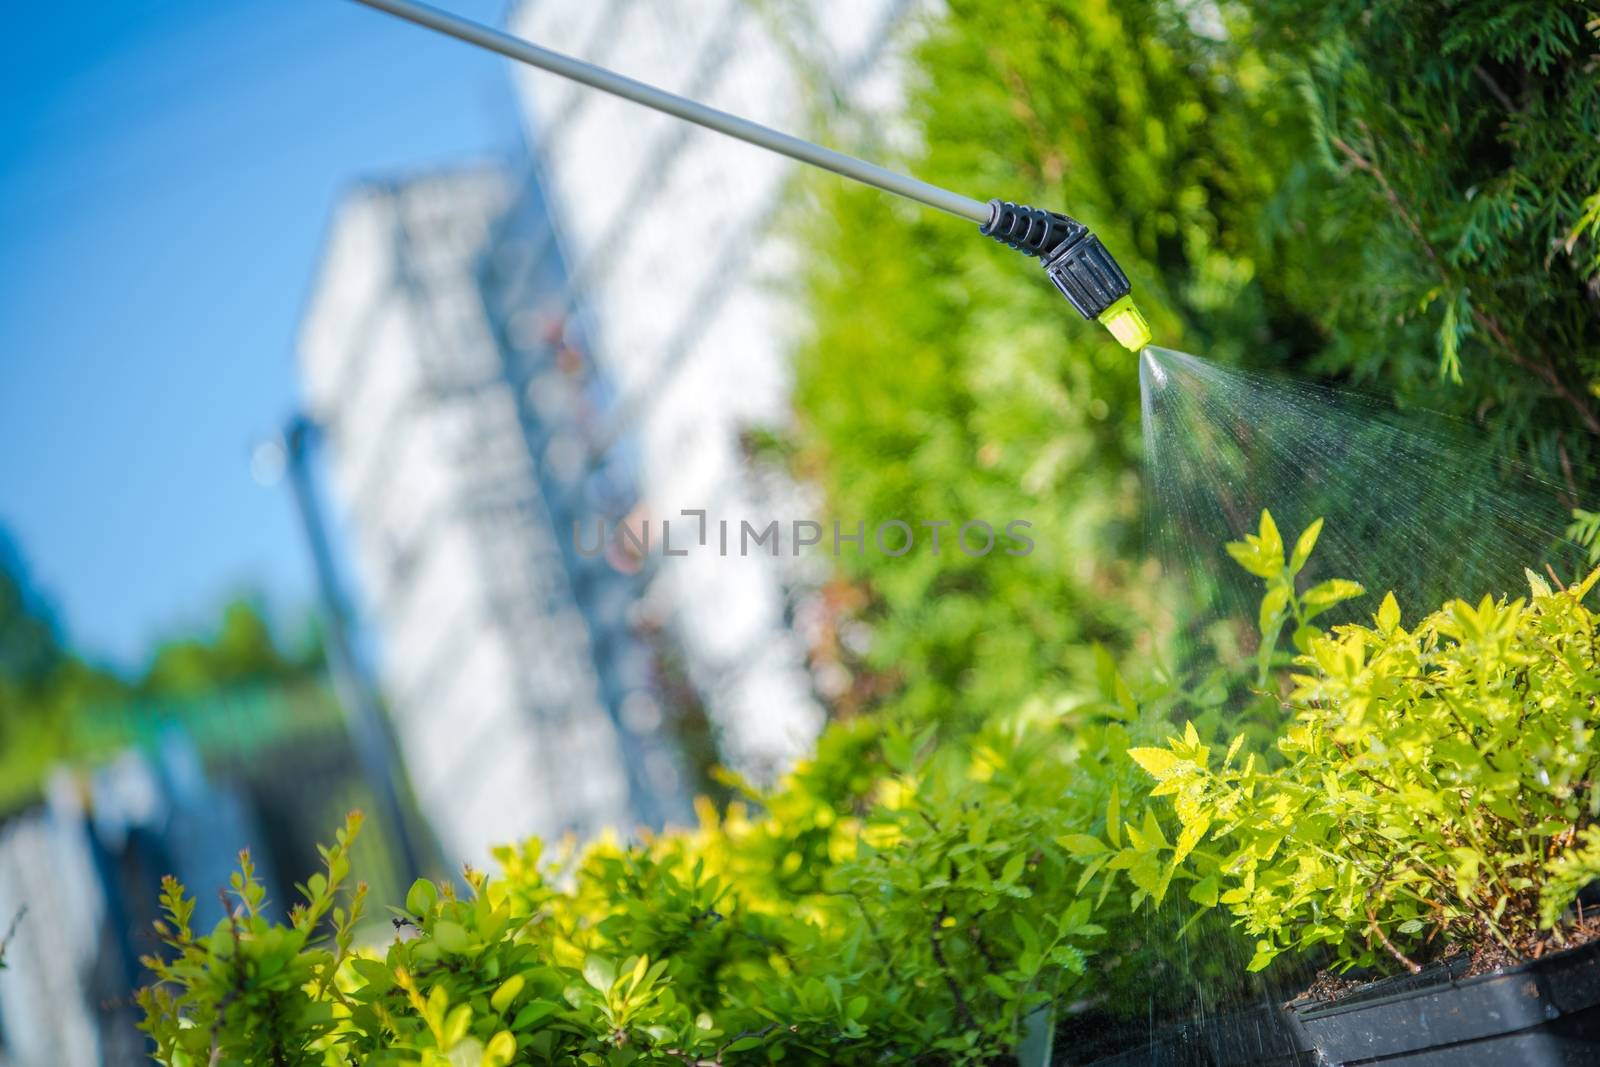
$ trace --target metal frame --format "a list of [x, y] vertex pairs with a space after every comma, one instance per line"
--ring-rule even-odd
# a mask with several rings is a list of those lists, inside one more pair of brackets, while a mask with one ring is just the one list
[[987, 223], [992, 212], [988, 204], [694, 101], [413, 0], [355, 0], [360, 3], [496, 53], [779, 154], [979, 224]]

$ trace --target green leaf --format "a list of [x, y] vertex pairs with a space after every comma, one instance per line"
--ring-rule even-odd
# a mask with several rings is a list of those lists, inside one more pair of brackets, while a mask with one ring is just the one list
[[1307, 618], [1320, 613], [1346, 600], [1363, 595], [1366, 589], [1358, 583], [1344, 579], [1330, 579], [1310, 588], [1301, 598], [1301, 603], [1307, 610]]
[[1375, 621], [1380, 631], [1386, 635], [1391, 633], [1401, 624], [1401, 612], [1397, 601], [1392, 591], [1386, 593], [1384, 598], [1375, 617]]
[[1158, 852], [1152, 850], [1135, 854], [1135, 860], [1128, 869], [1128, 877], [1133, 884], [1155, 898], [1164, 887], [1165, 880], [1164, 875], [1166, 866], [1160, 858]]
[[881, 743], [881, 748], [886, 764], [892, 769], [900, 773], [908, 773], [912, 768], [914, 760], [914, 753], [911, 739], [897, 729], [885, 735]]
[[1301, 532], [1289, 561], [1288, 568], [1291, 574], [1296, 574], [1301, 570], [1311, 554], [1314, 548], [1324, 524], [1324, 518], [1318, 517]]
[[1013, 913], [1012, 920], [1013, 926], [1027, 951], [1033, 952], [1038, 950], [1040, 942], [1037, 931], [1029, 920], [1020, 912]]
[[1297, 628], [1292, 635], [1292, 641], [1296, 649], [1301, 652], [1306, 652], [1310, 651], [1312, 641], [1321, 636], [1324, 632], [1313, 625], [1305, 625]]
[[1179, 757], [1169, 750], [1145, 747], [1127, 749], [1127, 755], [1156, 780], [1162, 781], [1171, 776], [1178, 767]]
[[520, 975], [514, 975], [502, 982], [491, 997], [491, 1005], [495, 1011], [503, 1013], [517, 998], [525, 986], [525, 979]]
[[506, 1067], [515, 1059], [517, 1048], [516, 1038], [509, 1031], [501, 1030], [494, 1035], [486, 1046], [479, 1067]]
[[1147, 806], [1144, 811], [1142, 835], [1147, 847], [1154, 848], [1166, 848], [1170, 845], [1166, 839], [1158, 818], [1153, 808]]
[[519, 1009], [512, 1022], [512, 1030], [525, 1030], [560, 1010], [560, 1006], [552, 1002], [540, 1000], [534, 1000], [524, 1005]]
[[1283, 583], [1275, 583], [1269, 586], [1260, 603], [1258, 614], [1258, 628], [1264, 642], [1275, 642], [1287, 611], [1290, 589], [1288, 585]]
[[472, 1010], [469, 1004], [461, 1004], [451, 1011], [443, 1026], [441, 1043], [444, 1050], [447, 1051], [460, 1042], [466, 1035], [471, 1023]]
[[1542, 597], [1551, 597], [1553, 593], [1548, 581], [1525, 566], [1524, 573], [1525, 578], [1528, 583], [1531, 597], [1536, 599]]
[[1087, 857], [1101, 854], [1109, 850], [1107, 845], [1097, 837], [1089, 834], [1071, 834], [1057, 838], [1056, 842], [1064, 848], [1072, 855], [1076, 857]]
[[1258, 536], [1260, 544], [1260, 553], [1263, 559], [1275, 559], [1278, 567], [1283, 567], [1284, 545], [1276, 523], [1268, 510], [1263, 509], [1260, 518]]
[[1210, 826], [1210, 819], [1201, 815], [1193, 821], [1185, 824], [1178, 836], [1172, 861], [1175, 864], [1181, 863], [1203, 839]]
[[394, 986], [394, 975], [385, 961], [357, 957], [349, 962], [351, 969], [364, 980], [366, 987], [377, 993], [381, 994]]
[[456, 923], [447, 921], [440, 921], [434, 924], [432, 931], [433, 942], [442, 950], [452, 954], [463, 954], [467, 952], [471, 942], [468, 934], [464, 927]]
[[1268, 941], [1258, 941], [1255, 953], [1247, 965], [1248, 972], [1257, 972], [1265, 968], [1274, 960], [1281, 950], [1274, 948]]
[[1439, 376], [1457, 386], [1462, 385], [1462, 380], [1459, 350], [1461, 335], [1458, 328], [1458, 300], [1465, 301], [1465, 293], [1457, 293], [1446, 301], [1444, 312], [1438, 334], [1440, 353]]
[[1262, 578], [1270, 578], [1278, 573], [1278, 566], [1269, 561], [1264, 561], [1258, 549], [1253, 545], [1243, 542], [1230, 542], [1224, 546], [1227, 553], [1247, 572]]
[[430, 914], [438, 898], [437, 886], [430, 880], [418, 878], [411, 886], [406, 897], [406, 909], [411, 916], [424, 917]]
[[1219, 886], [1217, 877], [1214, 873], [1202, 879], [1190, 887], [1188, 894], [1189, 900], [1206, 908], [1216, 907], [1218, 900]]
[[647, 956], [641, 955], [636, 959], [631, 972], [628, 990], [630, 996], [637, 991], [647, 975], [649, 967]]
[[590, 955], [585, 959], [583, 970], [585, 981], [594, 989], [602, 993], [609, 993], [616, 981], [616, 967], [613, 961], [597, 955]]
[[445, 1017], [449, 1004], [449, 992], [443, 985], [435, 985], [431, 990], [425, 1003], [423, 1011], [424, 1018], [431, 1028], [442, 1030], [445, 1022]]
[[1117, 705], [1126, 720], [1130, 721], [1138, 718], [1138, 707], [1136, 699], [1124, 679], [1118, 674], [1115, 680], [1115, 692]]
[[1103, 854], [1086, 865], [1078, 881], [1075, 892], [1082, 893], [1089, 883], [1106, 863], [1110, 854]]

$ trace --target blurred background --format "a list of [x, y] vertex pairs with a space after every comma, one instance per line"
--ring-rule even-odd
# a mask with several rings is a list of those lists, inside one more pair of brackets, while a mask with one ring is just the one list
[[[164, 872], [191, 886], [206, 926], [243, 845], [281, 908], [347, 809], [368, 813], [355, 865], [384, 903], [420, 874], [447, 878], [527, 835], [578, 841], [692, 821], [694, 799], [770, 781], [809, 752], [824, 723], [872, 713], [965, 728], [1003, 713], [1051, 714], [1090, 697], [1105, 656], [1150, 666], [1183, 638], [1145, 535], [1210, 560], [1193, 527], [1142, 502], [1138, 362], [1067, 309], [1030, 263], [953, 222], [337, 0], [130, 0], [0, 11], [0, 859], [0, 1065], [142, 1063], [131, 1004]], [[1467, 419], [1487, 470], [1512, 453], [1536, 469], [1576, 540], [1600, 538], [1591, 473], [1600, 394], [1600, 191], [1593, 108], [1579, 5], [1530, 6], [1521, 36], [1501, 33], [1494, 3], [1464, 15], [1401, 5], [1353, 35], [1359, 4], [957, 0], [450, 0], [446, 7], [582, 58], [959, 190], [1070, 210], [1116, 250], [1162, 343], [1229, 365], [1352, 386], [1389, 409], [1431, 408]], [[1029, 555], [662, 552], [660, 521], [729, 522], [1032, 521]], [[586, 551], [596, 523], [653, 529], [657, 542]], [[1532, 114], [1507, 142], [1499, 103], [1511, 78]], [[1221, 513], [1253, 518], [1262, 486], [1227, 485]], [[1429, 74], [1436, 52], [1397, 44], [1446, 37], [1449, 69]], [[1249, 619], [1209, 640], [1239, 654]], [[1401, 108], [1382, 92], [1393, 84], [1427, 87]], [[1429, 108], [1457, 117], [1446, 138]]]
[[[26, 912], [8, 944], [0, 993], [0, 1063], [141, 1063], [128, 993], [139, 980], [160, 874], [177, 873], [213, 912], [239, 848], [248, 846], [280, 904], [316, 862], [314, 846], [353, 807], [370, 816], [361, 864], [379, 899], [396, 900], [414, 875], [488, 865], [493, 844], [686, 823], [715, 765], [766, 782], [809, 748], [825, 717], [808, 648], [821, 582], [791, 558], [577, 552], [576, 525], [705, 513], [711, 521], [804, 516], [805, 496], [776, 464], [755, 459], [746, 433], [787, 419], [786, 296], [800, 254], [773, 223], [792, 192], [791, 166], [710, 134], [553, 81], [355, 6], [318, 0], [218, 5], [173, 1], [9, 17], [0, 188], [0, 432], [10, 456], [0, 477], [0, 912]], [[886, 0], [774, 12], [737, 0], [655, 5], [614, 1], [495, 3], [453, 8], [781, 128], [811, 128], [818, 110], [896, 109], [911, 2]]]

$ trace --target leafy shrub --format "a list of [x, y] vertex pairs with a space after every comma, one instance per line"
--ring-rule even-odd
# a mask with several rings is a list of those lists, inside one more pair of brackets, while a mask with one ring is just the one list
[[[1182, 882], [1209, 939], [1227, 916], [1255, 943], [1254, 970], [1284, 952], [1330, 946], [1344, 965], [1400, 960], [1450, 944], [1491, 942], [1513, 957], [1560, 935], [1563, 910], [1600, 869], [1595, 703], [1600, 697], [1600, 625], [1582, 601], [1600, 575], [1558, 592], [1530, 574], [1531, 600], [1450, 604], [1407, 630], [1390, 595], [1369, 624], [1318, 628], [1321, 613], [1362, 590], [1339, 580], [1297, 587], [1321, 524], [1287, 544], [1266, 513], [1257, 532], [1227, 550], [1264, 584], [1256, 699], [1230, 712], [1231, 678], [1215, 674], [1193, 689], [1125, 681], [1105, 652], [1096, 654], [1089, 701], [1065, 707], [1041, 700], [940, 739], [934, 726], [911, 732], [874, 718], [834, 724], [815, 757], [765, 794], [747, 789], [721, 813], [702, 803], [698, 827], [546, 857], [538, 841], [498, 851], [498, 876], [468, 870], [457, 887], [418, 880], [395, 915], [396, 937], [385, 947], [361, 947], [365, 887], [348, 888], [353, 816], [284, 923], [274, 922], [246, 856], [230, 892], [230, 914], [207, 933], [190, 929], [194, 904], [171, 879], [163, 890], [165, 955], [148, 961], [159, 982], [139, 995], [160, 1061], [170, 1064], [581, 1064], [995, 1062], [1015, 1049], [1033, 1012], [1052, 1001], [1113, 1017], [1129, 1008], [1176, 1014], [1198, 974], [1177, 939], [1152, 936], [1146, 917]], [[1219, 990], [1241, 984], [1220, 952], [1202, 978]], [[1287, 727], [1270, 727], [1263, 713], [1284, 703], [1295, 715]], [[1207, 738], [1233, 737], [1219, 762]]]
[[[843, 519], [1034, 521], [1032, 554], [969, 559], [954, 548], [952, 525], [936, 558], [921, 527], [919, 548], [900, 560], [844, 553], [840, 569], [862, 591], [850, 611], [872, 629], [859, 674], [877, 680], [875, 706], [953, 722], [1037, 698], [1084, 697], [1095, 642], [1117, 650], [1147, 638], [1150, 594], [1132, 563], [1140, 541], [1138, 363], [1100, 327], [1082, 323], [1042, 277], [1037, 263], [979, 237], [973, 229], [827, 178], [814, 186], [827, 210], [811, 241], [808, 332], [796, 355], [797, 467], [822, 483], [829, 511]], [[1095, 228], [1127, 268], [1162, 343], [1190, 347], [1226, 361], [1295, 362], [1306, 351], [1281, 292], [1284, 263], [1256, 235], [1286, 183], [1281, 177], [1308, 155], [1306, 132], [1293, 127], [1298, 103], [1243, 31], [1221, 39], [1195, 33], [1171, 0], [1031, 0], [1003, 5], [957, 0], [920, 48], [912, 115], [928, 148], [908, 168], [949, 188], [1067, 210]]]
[[1346, 246], [1337, 269], [1293, 277], [1295, 302], [1312, 311], [1327, 335], [1322, 365], [1359, 378], [1380, 380], [1406, 401], [1474, 417], [1497, 440], [1533, 450], [1552, 474], [1593, 462], [1593, 437], [1600, 429], [1600, 317], [1594, 314], [1600, 267], [1600, 84], [1594, 70], [1600, 8], [1590, 0], [1469, 0], [1448, 4], [1302, 0], [1249, 0], [1261, 47], [1291, 63], [1294, 93], [1305, 105], [1315, 155], [1334, 180], [1328, 194], [1295, 222], [1306, 230], [1291, 254], [1308, 255], [1316, 242]]
[[[227, 917], [208, 933], [196, 933], [189, 924], [196, 905], [172, 876], [164, 877], [161, 904], [166, 917], [155, 929], [175, 957], [149, 956], [144, 961], [161, 983], [138, 992], [138, 1002], [147, 1016], [143, 1027], [155, 1041], [162, 1062], [186, 1065], [211, 1063], [213, 1048], [224, 1049], [230, 1062], [304, 1064], [322, 1062], [314, 1050], [335, 1026], [336, 974], [351, 948], [354, 926], [364, 911], [365, 887], [360, 885], [345, 905], [337, 897], [349, 872], [348, 848], [360, 828], [360, 817], [352, 814], [333, 847], [320, 849], [327, 869], [299, 887], [306, 901], [292, 909], [287, 926], [272, 922], [265, 913], [265, 890], [256, 879], [248, 852], [241, 853], [241, 870], [233, 876]], [[331, 920], [328, 932], [319, 929], [325, 918]]]
[[1287, 702], [1294, 715], [1270, 760], [1245, 751], [1238, 737], [1218, 763], [1192, 724], [1181, 738], [1130, 753], [1155, 781], [1154, 796], [1170, 796], [1181, 830], [1168, 850], [1149, 812], [1139, 848], [1124, 847], [1117, 861], [1151, 877], [1156, 853], [1166, 857], [1153, 893], [1159, 900], [1180, 864], [1191, 878], [1190, 900], [1226, 909], [1258, 944], [1251, 968], [1262, 968], [1283, 951], [1332, 945], [1341, 965], [1370, 965], [1388, 956], [1415, 970], [1414, 954], [1447, 946], [1497, 946], [1512, 958], [1528, 954], [1547, 936], [1561, 942], [1560, 919], [1580, 888], [1600, 875], [1598, 700], [1600, 696], [1600, 626], [1582, 600], [1600, 578], [1600, 569], [1571, 589], [1556, 590], [1529, 572], [1530, 599], [1451, 603], [1407, 629], [1393, 595], [1386, 596], [1369, 625], [1342, 625], [1327, 633], [1307, 626], [1307, 603], [1361, 591], [1323, 585], [1296, 597], [1292, 578], [1316, 538], [1314, 525], [1288, 560], [1269, 515], [1263, 514], [1260, 533], [1228, 547], [1239, 562], [1267, 583], [1261, 611], [1263, 658], [1269, 657], [1286, 613], [1299, 624]]
[[[1600, 370], [1600, 79], [1594, 76], [1597, 6], [1587, 0], [1465, 0], [1451, 4], [1318, 0], [1229, 0], [1200, 8], [1179, 0], [951, 0], [916, 52], [909, 109], [920, 146], [906, 168], [946, 187], [1066, 210], [1094, 227], [1128, 270], [1160, 343], [1220, 362], [1358, 383], [1398, 404], [1456, 413], [1499, 454], [1530, 449], [1538, 467], [1591, 509]], [[1157, 647], [1139, 555], [1137, 365], [1094, 325], [1080, 323], [1029, 262], [923, 210], [827, 179], [815, 186], [827, 217], [809, 236], [808, 333], [796, 354], [797, 467], [822, 483], [831, 511], [844, 519], [1036, 518], [1037, 551], [1023, 559], [843, 558], [841, 574], [858, 588], [850, 609], [873, 633], [859, 669], [869, 704], [945, 719], [1074, 689], [1089, 673], [1090, 645]]]
[[365, 890], [342, 905], [354, 820], [341, 835], [286, 926], [270, 922], [247, 859], [232, 888], [233, 915], [207, 934], [189, 930], [193, 901], [168, 882], [162, 935], [174, 956], [149, 961], [160, 983], [139, 995], [160, 1060], [168, 1064], [261, 1063], [583, 1064], [769, 1062], [987, 1062], [1015, 1045], [1028, 1011], [1075, 988], [1102, 932], [1055, 829], [1081, 821], [1057, 752], [1060, 731], [1020, 725], [983, 731], [971, 745], [949, 746], [867, 726], [832, 730], [817, 761], [802, 767], [755, 809], [736, 803], [722, 817], [704, 809], [698, 829], [656, 836], [628, 849], [602, 842], [582, 853], [545, 862], [537, 842], [499, 852], [500, 876], [466, 873], [467, 896], [424, 880], [414, 884], [397, 919], [401, 935], [381, 953], [351, 950]]
[[[545, 855], [538, 841], [498, 851], [499, 875], [465, 874], [466, 893], [419, 880], [396, 913], [400, 936], [389, 946], [359, 949], [363, 890], [348, 890], [348, 848], [359, 822], [347, 826], [286, 927], [273, 923], [247, 865], [229, 894], [235, 915], [206, 934], [189, 930], [193, 905], [172, 882], [164, 892], [166, 959], [150, 961], [159, 983], [140, 996], [163, 1063], [248, 1063], [497, 1063], [508, 1048], [519, 1062], [563, 1064], [723, 1062], [988, 1063], [1013, 1050], [1034, 1010], [1049, 1002], [1077, 1002], [1106, 1018], [1188, 1007], [1186, 948], [1134, 923], [1148, 892], [1118, 894], [1101, 832], [1123, 840], [1123, 812], [1144, 806], [1149, 782], [1127, 750], [1161, 735], [1175, 706], [1218, 728], [1221, 692], [1183, 693], [1161, 683], [1128, 684], [1102, 652], [1088, 703], [1065, 709], [1038, 703], [941, 742], [929, 728], [913, 734], [868, 719], [836, 724], [823, 735], [818, 754], [769, 793], [750, 792], [719, 814], [702, 803], [700, 825], [623, 847], [602, 840], [580, 854]], [[1221, 960], [1205, 979], [1221, 990], [1239, 983]]]

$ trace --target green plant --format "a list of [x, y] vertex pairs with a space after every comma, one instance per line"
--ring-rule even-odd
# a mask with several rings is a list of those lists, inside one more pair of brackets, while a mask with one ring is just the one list
[[1282, 235], [1297, 256], [1342, 244], [1338, 269], [1293, 278], [1294, 300], [1311, 311], [1327, 334], [1321, 365], [1359, 379], [1379, 380], [1407, 402], [1460, 412], [1506, 446], [1532, 450], [1547, 471], [1575, 483], [1600, 428], [1600, 320], [1594, 313], [1600, 258], [1596, 224], [1600, 193], [1600, 80], [1594, 76], [1600, 8], [1590, 0], [1463, 0], [1447, 4], [1334, 0], [1251, 0], [1247, 5], [1263, 48], [1285, 59], [1294, 73], [1291, 91], [1302, 101], [1328, 191], [1309, 213], [1285, 220], [1301, 232]]
[[[1463, 945], [1517, 957], [1531, 953], [1547, 938], [1562, 942], [1560, 918], [1581, 885], [1600, 870], [1595, 824], [1600, 803], [1596, 702], [1600, 697], [1600, 626], [1582, 600], [1600, 578], [1600, 569], [1574, 587], [1557, 590], [1529, 573], [1530, 598], [1452, 602], [1407, 629], [1393, 595], [1386, 596], [1369, 624], [1300, 629], [1287, 703], [1294, 716], [1271, 754], [1246, 753], [1238, 737], [1218, 762], [1193, 726], [1164, 745], [1129, 752], [1156, 782], [1152, 795], [1171, 798], [1180, 829], [1175, 844], [1166, 846], [1151, 812], [1127, 864], [1150, 880], [1157, 854], [1163, 865], [1151, 893], [1159, 899], [1178, 870], [1191, 880], [1189, 899], [1226, 909], [1257, 943], [1252, 969], [1264, 967], [1282, 952], [1330, 944], [1343, 967], [1392, 959], [1415, 971], [1417, 954]], [[1268, 515], [1259, 534], [1229, 548], [1237, 560], [1267, 581], [1262, 647], [1275, 645], [1282, 605], [1306, 602], [1283, 585], [1301, 551], [1286, 561]]]
[[[1570, 0], [1464, 0], [1450, 4], [1355, 0], [1248, 0], [1195, 7], [1177, 0], [1030, 0], [1002, 5], [953, 0], [916, 49], [908, 112], [922, 146], [907, 167], [948, 187], [1064, 209], [1089, 222], [1128, 269], [1160, 343], [1224, 363], [1320, 376], [1460, 417], [1500, 455], [1523, 454], [1580, 502], [1593, 495], [1587, 472], [1600, 404], [1600, 155], [1595, 3]], [[808, 235], [810, 327], [796, 354], [796, 468], [822, 484], [831, 512], [845, 518], [1036, 518], [1037, 551], [1023, 559], [843, 558], [839, 569], [857, 595], [831, 598], [873, 635], [856, 666], [869, 705], [946, 719], [1074, 689], [1089, 673], [1089, 647], [1162, 646], [1137, 560], [1140, 541], [1136, 363], [1074, 318], [1026, 261], [944, 221], [838, 184], [815, 186], [827, 217]], [[1478, 493], [1496, 496], [1496, 471], [1486, 466]]]
[[[1114, 650], [1153, 644], [1149, 587], [1134, 562], [1140, 540], [1138, 363], [1098, 328], [1079, 322], [1033, 263], [946, 220], [885, 202], [880, 194], [831, 182], [814, 187], [828, 210], [809, 238], [809, 328], [796, 356], [796, 468], [823, 484], [830, 512], [845, 519], [1031, 520], [1037, 545], [1029, 556], [969, 558], [956, 548], [950, 525], [939, 557], [931, 553], [931, 531], [918, 527], [919, 548], [900, 560], [845, 552], [839, 568], [859, 592], [839, 612], [871, 627], [871, 646], [849, 664], [872, 681], [870, 703], [893, 713], [955, 721], [1036, 699], [1084, 699], [1096, 642]], [[1163, 344], [1191, 347], [1225, 361], [1298, 362], [1311, 329], [1282, 299], [1283, 272], [1294, 268], [1257, 236], [1306, 151], [1306, 132], [1294, 125], [1298, 103], [1245, 32], [1199, 35], [1171, 0], [1031, 0], [1003, 5], [955, 1], [918, 49], [911, 114], [928, 148], [908, 165], [920, 175], [955, 188], [1066, 210], [1090, 224], [1127, 267]], [[1239, 8], [1226, 3], [1221, 8], [1231, 30]]]
[[[325, 1063], [496, 1063], [507, 1048], [519, 1063], [575, 1064], [784, 1062], [974, 1064], [1000, 1061], [1015, 1048], [1032, 1013], [1049, 1003], [1083, 1002], [1104, 1020], [1188, 1007], [1184, 946], [1149, 935], [1133, 918], [1152, 886], [1132, 895], [1115, 892], [1116, 870], [1097, 833], [1122, 834], [1122, 813], [1146, 804], [1149, 780], [1126, 753], [1134, 740], [1159, 738], [1176, 706], [1217, 729], [1225, 690], [1213, 679], [1192, 694], [1159, 682], [1128, 682], [1100, 651], [1089, 701], [1073, 705], [1036, 701], [970, 731], [903, 730], [873, 718], [833, 724], [817, 754], [770, 792], [731, 782], [740, 798], [719, 813], [703, 802], [697, 828], [546, 856], [538, 842], [498, 850], [499, 875], [466, 872], [464, 897], [447, 885], [418, 881], [394, 914], [400, 936], [387, 946], [351, 930], [362, 909], [329, 902], [344, 892], [351, 825], [328, 856], [328, 871], [305, 887], [312, 902], [284, 927], [272, 923], [247, 866], [232, 895], [241, 910], [204, 936], [189, 930], [194, 903], [169, 883], [163, 936], [176, 958], [153, 964], [160, 983], [140, 996], [162, 1062]], [[1206, 978], [1220, 986], [1239, 980], [1223, 970]]]
[[287, 926], [272, 922], [265, 911], [265, 888], [256, 880], [249, 852], [241, 852], [239, 869], [222, 901], [228, 913], [208, 934], [190, 928], [195, 905], [172, 876], [164, 877], [161, 903], [167, 919], [157, 924], [157, 933], [176, 956], [150, 955], [143, 962], [160, 981], [137, 995], [146, 1017], [143, 1027], [155, 1042], [157, 1055], [163, 1062], [182, 1065], [215, 1063], [214, 1049], [226, 1049], [231, 1062], [288, 1065], [323, 1063], [320, 1047], [339, 1023], [336, 1017], [337, 972], [349, 953], [355, 926], [362, 914], [366, 887], [358, 886], [345, 905], [337, 901], [349, 871], [348, 849], [360, 826], [360, 817], [352, 814], [332, 847], [321, 849], [326, 871], [314, 875], [299, 889], [306, 900], [291, 911]]
[[1600, 511], [1590, 511], [1582, 509], [1573, 509], [1571, 513], [1572, 523], [1564, 530], [1564, 536], [1588, 551], [1588, 561], [1591, 565], [1600, 564]]
[[385, 947], [354, 948], [364, 889], [342, 904], [353, 821], [325, 855], [327, 870], [303, 887], [306, 902], [282, 925], [271, 922], [247, 858], [232, 890], [232, 913], [207, 934], [189, 928], [195, 903], [169, 880], [161, 934], [174, 956], [149, 961], [159, 983], [139, 996], [159, 1059], [166, 1063], [360, 1064], [585, 1064], [991, 1062], [1015, 1046], [1029, 1011], [1079, 987], [1102, 931], [1070, 870], [1077, 861], [1054, 832], [1083, 818], [1054, 723], [993, 725], [958, 745], [868, 724], [831, 729], [818, 756], [769, 794], [752, 793], [719, 816], [704, 805], [699, 828], [649, 838], [626, 848], [602, 840], [580, 854], [546, 858], [537, 842], [499, 851], [500, 875], [465, 873], [466, 896], [426, 880], [415, 883], [395, 917], [400, 936]]
[[[863, 719], [832, 724], [812, 759], [767, 792], [728, 779], [737, 798], [721, 812], [702, 802], [698, 827], [546, 856], [537, 840], [497, 851], [498, 876], [466, 870], [461, 887], [417, 881], [394, 916], [396, 935], [386, 946], [359, 931], [366, 889], [347, 887], [354, 816], [284, 924], [273, 921], [246, 854], [223, 917], [208, 934], [191, 929], [195, 903], [168, 879], [159, 931], [171, 954], [148, 961], [159, 982], [139, 995], [159, 1059], [168, 1064], [468, 1064], [995, 1063], [1011, 1053], [1038, 1008], [1072, 1002], [1098, 1019], [1186, 1011], [1184, 947], [1149, 922], [1178, 880], [1197, 909], [1186, 926], [1232, 918], [1255, 943], [1254, 970], [1284, 951], [1331, 945], [1344, 965], [1475, 941], [1516, 955], [1561, 932], [1562, 914], [1579, 888], [1600, 873], [1593, 707], [1600, 694], [1600, 626], [1582, 602], [1600, 574], [1559, 592], [1530, 575], [1531, 601], [1452, 603], [1408, 630], [1391, 595], [1368, 624], [1319, 629], [1321, 614], [1362, 590], [1339, 580], [1298, 588], [1321, 523], [1287, 545], [1268, 513], [1256, 532], [1227, 550], [1264, 584], [1256, 696], [1237, 709], [1237, 679], [1219, 670], [1187, 690], [1152, 678], [1130, 683], [1098, 648], [1085, 702], [1041, 699], [960, 729]], [[1219, 988], [1240, 983], [1224, 957], [1204, 978]], [[1280, 702], [1295, 714], [1285, 730], [1267, 725]], [[1234, 738], [1219, 762], [1208, 739]], [[1286, 632], [1298, 653], [1276, 651]]]
[[1313, 551], [1323, 526], [1323, 519], [1314, 520], [1297, 538], [1293, 550], [1286, 556], [1284, 542], [1269, 512], [1263, 510], [1257, 534], [1247, 534], [1242, 542], [1230, 542], [1226, 547], [1228, 553], [1244, 570], [1264, 580], [1265, 588], [1258, 614], [1259, 643], [1257, 655], [1258, 685], [1265, 688], [1283, 626], [1287, 623], [1292, 626], [1294, 646], [1303, 650], [1318, 632], [1311, 624], [1320, 615], [1341, 603], [1366, 592], [1360, 584], [1344, 579], [1328, 579], [1302, 592], [1297, 590], [1296, 581]]

